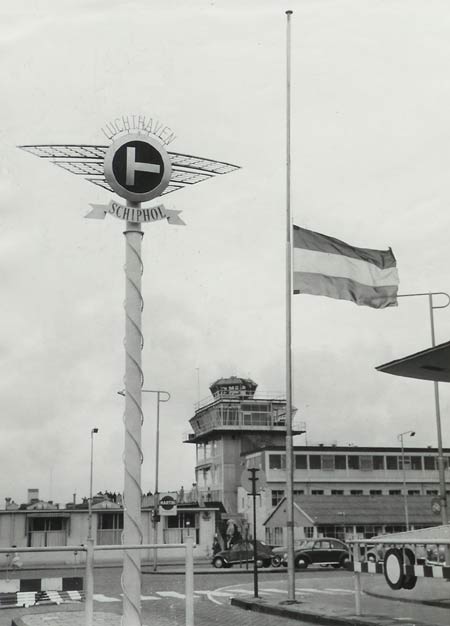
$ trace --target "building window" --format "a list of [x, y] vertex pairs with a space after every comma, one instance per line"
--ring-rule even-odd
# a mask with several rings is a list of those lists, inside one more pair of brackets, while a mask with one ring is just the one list
[[344, 495], [344, 490], [339, 490], [333, 489], [335, 490], [331, 490], [331, 495]]
[[335, 467], [336, 470], [343, 470], [347, 469], [346, 456], [344, 455], [335, 455], [334, 459]]
[[325, 471], [334, 471], [335, 467], [334, 460], [334, 456], [326, 455], [322, 455], [321, 460], [322, 470]]
[[271, 493], [271, 497], [272, 507], [276, 506], [280, 503], [284, 496], [284, 490], [272, 490]]
[[375, 454], [372, 458], [373, 470], [384, 470], [384, 456], [375, 456]]
[[304, 490], [297, 490], [299, 489], [295, 490], [294, 488], [293, 493], [294, 496], [300, 496], [305, 494]]
[[283, 527], [275, 527], [271, 528], [266, 526], [265, 533], [265, 540], [267, 545], [274, 546], [283, 546]]
[[63, 546], [67, 545], [68, 523], [68, 518], [62, 517], [47, 517], [32, 517], [28, 518], [28, 539], [27, 543], [28, 547], [40, 547]]
[[123, 513], [114, 512], [116, 513], [106, 512], [108, 513], [101, 513], [97, 514], [98, 523], [97, 532], [97, 544], [102, 545], [117, 545], [122, 543], [123, 521]]
[[390, 534], [392, 533], [403, 532], [406, 530], [406, 526], [402, 525], [399, 525], [395, 526], [386, 526], [385, 529], [385, 533]]
[[414, 470], [422, 470], [422, 457], [420, 456], [411, 456], [411, 469]]
[[389, 495], [398, 496], [396, 495], [401, 495], [401, 490], [399, 489], [392, 489], [388, 491]]
[[363, 471], [372, 471], [373, 467], [372, 456], [364, 455], [363, 454], [360, 458], [360, 469]]
[[410, 489], [412, 490], [408, 490], [408, 495], [409, 495], [413, 496], [420, 495], [420, 490], [414, 489]]
[[435, 496], [439, 494], [439, 491], [437, 490], [426, 490], [426, 495]]
[[424, 459], [424, 469], [427, 470], [435, 470], [437, 466], [436, 463], [437, 460], [436, 457], [430, 456], [425, 456]]
[[358, 470], [360, 467], [359, 460], [360, 462], [360, 457], [356, 455], [349, 455], [348, 458], [348, 468], [352, 470]]
[[374, 489], [369, 491], [369, 494], [373, 496], [382, 495], [382, 490], [380, 489]]
[[403, 469], [403, 464], [405, 470], [410, 470], [411, 468], [411, 457], [409, 456], [401, 456], [399, 457], [398, 458], [398, 467], [399, 469]]
[[350, 490], [350, 495], [353, 495], [358, 496], [363, 495], [363, 490], [359, 490], [360, 489], [356, 490]]
[[305, 538], [310, 539], [314, 537], [314, 527], [304, 527], [304, 534]]
[[295, 457], [295, 469], [307, 469], [307, 455], [301, 454], [296, 454]]
[[312, 495], [324, 495], [324, 491], [322, 490], [316, 489], [312, 489], [311, 492]]
[[200, 529], [196, 526], [197, 517], [194, 512], [180, 511], [176, 515], [170, 516], [166, 516], [166, 521], [167, 527], [163, 529], [163, 543], [185, 543], [187, 537], [193, 538], [195, 543], [200, 543]]
[[387, 470], [395, 470], [399, 469], [398, 466], [398, 457], [396, 456], [386, 456], [386, 466]]
[[269, 454], [269, 469], [281, 470], [285, 470], [286, 468], [286, 456], [281, 454]]
[[321, 468], [321, 456], [319, 455], [309, 455], [309, 465], [310, 469], [316, 469], [320, 470]]

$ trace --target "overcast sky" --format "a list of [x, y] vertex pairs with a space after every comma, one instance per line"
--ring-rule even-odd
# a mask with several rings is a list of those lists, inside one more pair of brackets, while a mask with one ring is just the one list
[[[100, 428], [95, 440], [94, 490], [123, 490], [123, 398], [115, 393], [124, 386], [124, 224], [109, 215], [104, 221], [83, 219], [91, 203], [107, 203], [112, 194], [15, 147], [22, 144], [106, 143], [100, 129], [107, 121], [127, 113], [159, 118], [178, 135], [169, 149], [239, 164], [240, 170], [167, 196], [166, 207], [182, 210], [185, 227], [160, 222], [144, 226], [143, 324], [145, 388], [168, 390], [173, 398], [161, 407], [161, 490], [189, 487], [193, 480], [194, 447], [181, 443], [198, 397], [206, 397], [213, 380], [232, 375], [252, 377], [263, 391], [285, 391], [285, 9], [292, 8], [292, 209], [295, 223], [362, 247], [393, 249], [398, 263], [401, 293], [450, 291], [449, 268], [450, 182], [450, 8], [447, 0], [298, 0], [287, 4], [273, 0], [134, 0], [16, 0], [0, 8], [0, 140], [0, 277], [2, 320], [0, 335], [1, 385], [0, 496], [25, 501], [27, 487], [39, 488], [41, 497], [64, 503], [89, 493], [90, 428]], [[293, 298], [294, 403], [308, 428], [308, 441], [396, 446], [398, 433], [413, 428], [418, 434], [407, 444], [436, 445], [433, 384], [376, 373], [377, 365], [431, 345], [427, 298], [401, 298], [398, 308], [375, 310], [325, 298], [298, 295]], [[155, 397], [144, 393], [142, 490], [154, 489]], [[435, 311], [437, 342], [450, 338], [450, 309]], [[444, 445], [450, 446], [448, 386], [440, 386]]]

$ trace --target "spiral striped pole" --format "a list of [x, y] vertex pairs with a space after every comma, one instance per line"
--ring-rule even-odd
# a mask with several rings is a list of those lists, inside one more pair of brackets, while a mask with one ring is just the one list
[[[125, 315], [126, 319], [125, 351], [126, 355], [125, 372], [125, 412], [124, 416], [125, 436], [124, 459], [124, 492], [123, 496], [124, 516], [123, 544], [128, 545], [142, 544], [143, 537], [141, 519], [141, 466], [142, 462], [141, 435], [143, 416], [141, 405], [143, 378], [141, 363], [143, 340], [141, 325], [143, 302], [141, 291], [141, 282], [143, 270], [141, 255], [141, 247], [143, 234], [140, 223], [128, 222], [124, 233], [126, 242], [126, 263], [125, 267], [126, 283]], [[141, 626], [141, 557], [140, 550], [125, 550], [122, 575], [123, 607], [122, 626]], [[127, 201], [128, 206], [138, 208], [140, 203]]]

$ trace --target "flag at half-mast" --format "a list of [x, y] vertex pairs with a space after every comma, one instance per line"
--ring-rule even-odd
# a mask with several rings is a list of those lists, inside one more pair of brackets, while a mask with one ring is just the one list
[[383, 308], [397, 305], [397, 297], [399, 280], [395, 257], [391, 249], [385, 250], [378, 250], [354, 247], [332, 237], [293, 225], [293, 286], [294, 294], [302, 293], [352, 301], [357, 304], [374, 308]]

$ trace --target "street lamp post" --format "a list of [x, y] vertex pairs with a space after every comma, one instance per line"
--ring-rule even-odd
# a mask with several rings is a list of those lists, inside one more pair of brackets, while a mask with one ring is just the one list
[[90, 484], [88, 506], [88, 539], [92, 540], [92, 510], [93, 488], [93, 446], [94, 434], [98, 433], [98, 428], [91, 428], [91, 439], [90, 462]]
[[[438, 458], [439, 484], [439, 493], [441, 508], [441, 515], [442, 525], [448, 524], [447, 500], [445, 474], [445, 459], [443, 453], [442, 434], [440, 408], [439, 391], [438, 381], [434, 381], [435, 410], [437, 438]], [[432, 346], [435, 347], [435, 339], [434, 310], [448, 307], [450, 303], [450, 295], [445, 292], [428, 292], [424, 293], [399, 294], [398, 297], [428, 296]], [[445, 304], [438, 305], [434, 303], [433, 296], [443, 296], [448, 299]]]
[[405, 462], [403, 436], [408, 435], [411, 437], [415, 436], [415, 431], [409, 430], [401, 433], [397, 436], [401, 443], [401, 456], [402, 460], [403, 480], [404, 509], [405, 515], [405, 520], [406, 530], [409, 531], [409, 522], [408, 505], [407, 496], [406, 477]]
[[[170, 401], [170, 395], [168, 391], [158, 390], [142, 389], [143, 392], [153, 393], [157, 393], [157, 408], [156, 431], [156, 442], [155, 465], [155, 479], [154, 502], [153, 525], [153, 539], [156, 544], [157, 542], [157, 533], [159, 514], [158, 515], [159, 499], [159, 445], [160, 423], [160, 403]], [[153, 559], [153, 570], [157, 571], [157, 548], [154, 548]]]
[[[159, 493], [159, 449], [160, 427], [160, 403], [169, 401], [171, 397], [169, 392], [163, 390], [141, 389], [142, 393], [157, 393], [157, 406], [156, 429], [155, 456], [155, 478], [154, 501], [154, 509], [152, 521], [153, 529], [153, 539], [154, 543], [157, 543], [156, 537], [158, 521]], [[157, 569], [157, 548], [154, 548], [153, 555], [153, 568], [155, 572]], [[125, 395], [124, 390], [116, 392], [120, 395]]]

